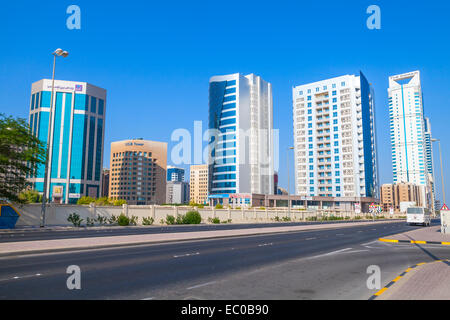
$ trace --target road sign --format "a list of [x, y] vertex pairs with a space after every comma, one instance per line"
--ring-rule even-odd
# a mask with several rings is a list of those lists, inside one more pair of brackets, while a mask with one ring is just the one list
[[449, 211], [450, 210], [445, 203], [440, 210], [442, 211], [443, 210]]

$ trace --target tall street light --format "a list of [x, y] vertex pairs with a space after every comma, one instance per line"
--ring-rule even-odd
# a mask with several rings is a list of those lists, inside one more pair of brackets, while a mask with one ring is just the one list
[[40, 227], [45, 227], [45, 218], [47, 197], [47, 193], [49, 193], [49, 176], [48, 178], [49, 170], [49, 153], [51, 136], [51, 125], [53, 122], [53, 108], [54, 90], [55, 68], [56, 61], [56, 57], [67, 57], [69, 53], [59, 48], [52, 53], [54, 57], [53, 63], [52, 82], [52, 88], [50, 104], [49, 113], [48, 133], [47, 140], [45, 167], [43, 190], [42, 202], [41, 211], [41, 222]]
[[434, 142], [438, 142], [439, 150], [440, 159], [441, 175], [441, 181], [442, 187], [443, 201], [444, 203], [442, 204], [446, 204], [445, 196], [445, 192], [444, 177], [443, 172], [442, 155], [441, 150], [440, 139], [436, 139], [432, 138], [431, 141]]
[[289, 150], [293, 150], [294, 148], [295, 147], [290, 147], [286, 149], [287, 161], [287, 165], [288, 183], [288, 215], [290, 219], [291, 217], [291, 208], [290, 191], [290, 180], [289, 163]]

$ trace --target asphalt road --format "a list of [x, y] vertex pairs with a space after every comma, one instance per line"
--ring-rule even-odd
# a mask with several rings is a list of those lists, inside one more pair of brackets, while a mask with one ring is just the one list
[[352, 221], [344, 220], [338, 220], [336, 221], [314, 222], [286, 222], [264, 223], [234, 224], [211, 224], [189, 225], [153, 226], [139, 226], [121, 227], [117, 226], [109, 227], [96, 227], [92, 228], [88, 227], [60, 229], [43, 229], [37, 228], [9, 230], [0, 230], [0, 242], [10, 242], [25, 241], [42, 240], [59, 239], [82, 238], [108, 236], [129, 235], [147, 234], [168, 233], [202, 231], [228, 230], [288, 226], [311, 225], [333, 223], [352, 223]]
[[[333, 229], [196, 241], [67, 252], [4, 257], [0, 257], [0, 299], [300, 299], [367, 299], [378, 290], [368, 289], [366, 283], [369, 276], [366, 271], [369, 265], [378, 265], [381, 270], [382, 287], [414, 263], [450, 258], [450, 251], [448, 247], [428, 245], [393, 244], [378, 242], [377, 238], [418, 228], [400, 222], [365, 226], [356, 226], [343, 229]], [[78, 265], [81, 270], [81, 290], [68, 290], [66, 286], [68, 275], [65, 270], [71, 265]]]

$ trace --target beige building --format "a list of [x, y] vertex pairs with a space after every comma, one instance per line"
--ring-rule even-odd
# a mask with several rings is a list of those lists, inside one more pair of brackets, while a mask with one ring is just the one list
[[399, 184], [383, 184], [381, 187], [381, 205], [384, 212], [389, 212], [390, 208], [394, 208], [394, 212], [400, 212], [400, 202], [415, 202], [417, 206], [426, 206], [426, 199], [423, 198], [423, 190], [424, 186], [420, 186], [410, 183], [401, 183]]
[[202, 204], [208, 202], [208, 173], [209, 171], [207, 163], [202, 165], [190, 165], [190, 201], [196, 203]]
[[150, 141], [138, 139], [115, 142], [111, 143], [110, 178], [109, 195], [111, 199], [124, 199], [129, 204], [145, 205], [152, 204], [163, 204], [166, 200], [166, 181], [167, 159], [167, 143], [161, 142]]

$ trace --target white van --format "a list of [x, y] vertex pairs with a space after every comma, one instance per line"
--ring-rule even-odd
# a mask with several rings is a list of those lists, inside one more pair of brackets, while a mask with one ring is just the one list
[[428, 208], [418, 207], [409, 207], [406, 209], [407, 217], [407, 223], [410, 225], [416, 224], [420, 224], [424, 226], [430, 226], [431, 222], [431, 216], [430, 212]]

